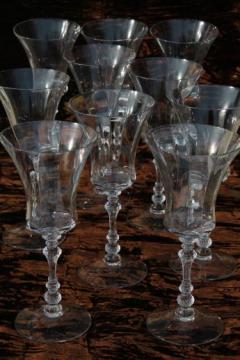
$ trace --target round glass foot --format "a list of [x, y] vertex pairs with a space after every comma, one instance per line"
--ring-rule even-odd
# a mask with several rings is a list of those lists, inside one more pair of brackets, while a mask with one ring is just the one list
[[146, 264], [140, 261], [123, 258], [120, 265], [110, 266], [101, 258], [94, 261], [86, 264], [78, 270], [78, 276], [86, 283], [97, 289], [120, 288], [129, 287], [135, 285], [140, 282], [146, 277], [147, 273], [147, 269]]
[[154, 312], [148, 317], [147, 322], [147, 327], [150, 332], [157, 338], [170, 343], [180, 345], [187, 346], [198, 345], [211, 342], [217, 339], [223, 333], [224, 327], [223, 322], [221, 318], [215, 315], [207, 315], [195, 310], [195, 315], [193, 319], [188, 321], [180, 321], [175, 314], [175, 310], [171, 311], [158, 311]]
[[149, 211], [145, 211], [138, 215], [134, 216], [129, 215], [127, 222], [129, 225], [134, 227], [140, 230], [144, 228], [145, 227], [147, 227], [151, 229], [151, 231], [159, 231], [164, 229], [163, 222], [164, 213], [159, 215], [155, 215], [153, 214], [148, 210]]
[[[220, 253], [212, 252], [212, 260], [200, 260], [196, 258], [192, 266], [192, 277], [193, 281], [205, 281], [218, 280], [227, 278], [231, 276], [235, 270], [237, 266], [237, 262], [234, 257]], [[169, 265], [172, 270], [178, 273], [182, 273], [182, 268], [181, 263], [177, 255], [172, 255], [169, 261]]]
[[20, 335], [34, 342], [63, 342], [72, 340], [84, 334], [91, 326], [91, 316], [87, 311], [80, 307], [76, 306], [66, 307], [64, 306], [64, 310], [63, 315], [57, 318], [50, 318], [46, 316], [43, 310], [43, 307], [37, 308], [27, 308], [21, 311], [17, 316], [15, 320], [15, 328]]
[[201, 274], [201, 278], [204, 280], [218, 280], [227, 278], [233, 274], [237, 267], [237, 262], [235, 258], [226, 254], [213, 252], [212, 255], [212, 259], [208, 261], [203, 260], [199, 260], [197, 257], [195, 260], [195, 264], [199, 267]]
[[[42, 252], [42, 250], [45, 246], [45, 242], [41, 236], [41, 235], [33, 232], [26, 228], [26, 223], [21, 223], [23, 224], [13, 224], [4, 226], [4, 230], [2, 236], [2, 241], [4, 245], [7, 245], [13, 248], [31, 251], [32, 252]], [[60, 244], [64, 241], [64, 236], [63, 235], [59, 243]]]

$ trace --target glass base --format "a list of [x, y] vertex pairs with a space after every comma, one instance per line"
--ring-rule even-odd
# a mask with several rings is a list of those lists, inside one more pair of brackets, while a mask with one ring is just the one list
[[101, 258], [85, 264], [83, 267], [78, 270], [78, 275], [82, 281], [97, 289], [122, 288], [133, 286], [139, 283], [146, 277], [147, 273], [147, 269], [146, 264], [140, 261], [136, 260], [131, 260], [127, 258], [122, 258], [121, 265], [110, 266]]
[[175, 314], [175, 310], [171, 311], [155, 311], [148, 317], [147, 322], [147, 327], [150, 333], [156, 337], [166, 342], [179, 345], [186, 346], [198, 345], [208, 343], [215, 340], [221, 336], [224, 330], [224, 327], [222, 319], [216, 315], [209, 315], [202, 313], [195, 309], [195, 315], [193, 320], [187, 321], [182, 321], [178, 320]]
[[[8, 226], [4, 226], [4, 229], [2, 237], [2, 241], [4, 245], [7, 245], [13, 248], [25, 250], [33, 252], [42, 252], [42, 250], [45, 246], [45, 242], [41, 235], [33, 232], [26, 228], [26, 222], [19, 224], [12, 224]], [[63, 235], [59, 244], [63, 242], [64, 240], [64, 235]]]
[[164, 213], [160, 215], [155, 215], [153, 214], [148, 210], [143, 212], [137, 216], [128, 216], [127, 222], [129, 226], [135, 227], [136, 228], [140, 230], [144, 228], [145, 227], [147, 227], [151, 229], [151, 231], [159, 231], [164, 229], [163, 222]]
[[[192, 268], [192, 278], [193, 282], [196, 281], [210, 281], [224, 279], [230, 277], [237, 268], [237, 262], [234, 257], [222, 253], [218, 253], [212, 252], [212, 260], [201, 260], [195, 259]], [[172, 255], [169, 261], [169, 265], [172, 270], [180, 274], [182, 271], [181, 263], [177, 255]]]
[[91, 327], [91, 316], [87, 311], [80, 307], [76, 306], [66, 307], [64, 306], [64, 311], [63, 315], [57, 318], [49, 318], [44, 314], [43, 307], [37, 308], [27, 308], [21, 311], [17, 316], [15, 320], [15, 327], [18, 333], [25, 338], [35, 342], [65, 342], [79, 337], [85, 333]]

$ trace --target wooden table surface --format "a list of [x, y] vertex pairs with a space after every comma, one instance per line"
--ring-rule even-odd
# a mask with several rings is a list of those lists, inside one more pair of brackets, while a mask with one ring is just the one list
[[[80, 304], [90, 311], [94, 323], [86, 335], [74, 341], [61, 344], [33, 344], [20, 338], [14, 328], [14, 319], [18, 312], [25, 307], [44, 302], [42, 296], [47, 276], [47, 264], [44, 255], [13, 249], [3, 244], [0, 250], [0, 359], [36, 360], [49, 359], [113, 360], [198, 359], [240, 359], [240, 272], [239, 268], [229, 279], [219, 281], [195, 283], [196, 306], [200, 309], [218, 314], [223, 318], [225, 326], [224, 334], [219, 340], [208, 345], [187, 348], [167, 344], [156, 339], [147, 332], [145, 321], [149, 313], [156, 309], [167, 309], [175, 306], [180, 278], [171, 271], [166, 261], [170, 254], [176, 253], [181, 244], [166, 232], [154, 232], [149, 226], [145, 226], [141, 231], [129, 225], [126, 220], [130, 213], [136, 209], [148, 209], [154, 178], [154, 173], [149, 152], [144, 148], [139, 150], [137, 161], [138, 176], [136, 182], [130, 192], [122, 195], [121, 200], [123, 208], [118, 217], [118, 225], [123, 255], [132, 255], [145, 261], [148, 267], [148, 275], [144, 281], [138, 285], [128, 289], [96, 291], [83, 284], [74, 276], [75, 270], [84, 260], [93, 258], [103, 252], [108, 224], [107, 217], [102, 204], [83, 209], [83, 198], [89, 193], [92, 197], [94, 192], [89, 180], [89, 168], [85, 168], [80, 181], [78, 198], [79, 222], [77, 226], [67, 237], [62, 245], [63, 253], [59, 262], [58, 272], [61, 283], [61, 292], [65, 301]], [[109, 16], [121, 16], [138, 18], [151, 25], [157, 20], [169, 17], [184, 17], [201, 18], [214, 23], [220, 28], [221, 36], [214, 44], [204, 63], [205, 73], [201, 80], [203, 82], [229, 84], [240, 86], [240, 2], [229, 1], [214, 3], [210, 1], [170, 1], [161, 4], [156, 0], [150, 0], [145, 2], [81, 1], [81, 7], [77, 1], [53, 1], [45, 7], [36, 1], [21, 1], [17, 4], [16, 11], [6, 21], [9, 27], [19, 20], [29, 17], [44, 16], [67, 17], [77, 21], [81, 24], [88, 19]], [[222, 250], [234, 256], [240, 262], [240, 162], [238, 157], [232, 167], [231, 175], [221, 187], [217, 201], [217, 226], [212, 235], [214, 242], [214, 250]], [[8, 155], [1, 148], [0, 155], [0, 207], [1, 225], [12, 224], [25, 217], [25, 199], [22, 185], [14, 166]], [[140, 55], [152, 53], [157, 54], [157, 47], [150, 40], [144, 42]], [[16, 66], [17, 59], [11, 57], [10, 64]], [[1, 65], [7, 65], [7, 58], [4, 54]], [[5, 127], [6, 123], [2, 121], [1, 128]], [[10, 1], [8, 10], [10, 15]]]

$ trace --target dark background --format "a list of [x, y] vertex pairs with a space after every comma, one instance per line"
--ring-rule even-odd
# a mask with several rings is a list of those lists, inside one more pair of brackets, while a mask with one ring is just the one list
[[[162, 19], [184, 17], [200, 19], [211, 22], [219, 27], [220, 35], [213, 45], [204, 63], [206, 73], [202, 81], [217, 83], [230, 84], [238, 86], [239, 82], [240, 60], [240, 2], [229, 0], [222, 1], [202, 0], [187, 0], [183, 1], [175, 0], [145, 0], [140, 1], [122, 0], [118, 1], [110, 0], [74, 0], [70, 1], [64, 0], [51, 0], [47, 1], [29, 0], [16, 1], [12, 0], [6, 1], [1, 2], [0, 29], [0, 43], [1, 47], [0, 58], [0, 69], [2, 69], [25, 66], [29, 66], [24, 52], [20, 44], [13, 34], [12, 29], [17, 22], [30, 18], [39, 17], [54, 17], [67, 18], [75, 21], [82, 25], [89, 20], [107, 17], [131, 17], [143, 21], [149, 26]], [[146, 40], [139, 55], [142, 56], [148, 54], [153, 48], [149, 46], [150, 40]]]

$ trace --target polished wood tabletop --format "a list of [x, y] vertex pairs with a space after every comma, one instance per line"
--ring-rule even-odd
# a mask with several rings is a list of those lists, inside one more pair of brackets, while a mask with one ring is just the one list
[[[90, 261], [103, 253], [108, 227], [108, 220], [104, 205], [104, 200], [94, 195], [94, 191], [89, 178], [89, 163], [84, 169], [78, 189], [78, 224], [67, 236], [61, 246], [63, 251], [59, 260], [58, 273], [61, 284], [61, 292], [65, 302], [82, 305], [91, 313], [93, 324], [87, 334], [74, 341], [52, 344], [34, 344], [20, 337], [14, 329], [14, 319], [21, 309], [42, 303], [48, 271], [46, 259], [42, 254], [12, 248], [1, 242], [0, 255], [0, 359], [36, 360], [47, 359], [116, 360], [195, 359], [240, 359], [240, 272], [239, 267], [228, 279], [208, 282], [194, 281], [196, 306], [203, 311], [210, 312], [220, 315], [224, 321], [224, 333], [218, 340], [207, 345], [191, 347], [181, 347], [165, 343], [153, 337], [146, 329], [146, 318], [154, 309], [165, 310], [175, 307], [180, 277], [171, 270], [168, 263], [169, 257], [180, 249], [180, 244], [174, 236], [162, 230], [156, 231], [147, 225], [138, 230], [129, 220], [130, 215], [149, 208], [155, 175], [149, 150], [142, 144], [137, 155], [137, 179], [132, 188], [122, 194], [121, 199], [122, 208], [118, 217], [118, 226], [122, 255], [128, 255], [144, 261], [148, 268], [148, 276], [139, 284], [130, 288], [115, 290], [97, 290], [81, 281], [76, 275], [76, 270], [86, 260]], [[13, 15], [10, 11], [11, 0], [7, 7], [9, 16], [6, 20], [6, 37], [10, 39], [10, 25], [28, 17], [44, 16], [67, 17], [82, 23], [90, 19], [111, 16], [133, 17], [144, 21], [149, 25], [160, 19], [175, 17], [186, 17], [199, 18], [212, 22], [220, 28], [220, 36], [213, 45], [204, 63], [205, 73], [201, 79], [202, 83], [230, 84], [236, 86], [240, 84], [240, 4], [236, 1], [215, 2], [205, 1], [169, 1], [162, 2], [151, 0], [143, 2], [108, 1], [82, 1], [80, 6], [78, 1], [53, 1], [45, 7], [36, 1], [21, 1], [16, 4], [16, 10]], [[216, 215], [217, 225], [212, 234], [214, 251], [222, 251], [234, 256], [239, 264], [240, 258], [240, 162], [239, 156], [232, 165], [230, 177], [221, 186], [217, 200]], [[2, 147], [0, 153], [0, 214], [1, 230], [25, 219], [25, 197], [22, 184], [11, 159]], [[5, 52], [1, 62], [2, 67], [16, 67], [18, 60], [23, 65], [25, 60], [24, 54], [17, 59], [13, 50], [9, 50], [8, 58]], [[144, 42], [139, 55], [142, 56], [159, 53], [156, 44], [149, 38]], [[1, 121], [1, 128], [8, 126], [4, 117]], [[17, 50], [21, 52], [19, 45], [12, 40]], [[86, 204], [87, 196], [91, 197], [90, 202]]]

